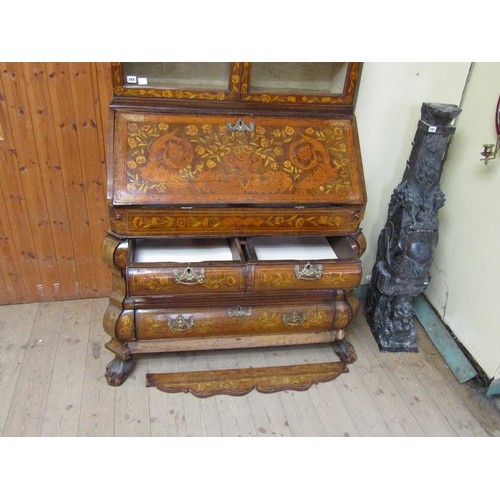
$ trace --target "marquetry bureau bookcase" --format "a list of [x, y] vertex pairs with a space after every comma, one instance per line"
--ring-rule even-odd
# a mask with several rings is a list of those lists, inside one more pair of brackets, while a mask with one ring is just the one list
[[112, 270], [113, 287], [103, 326], [111, 338], [105, 347], [115, 355], [105, 371], [108, 384], [120, 386], [132, 370], [137, 354], [327, 343], [331, 343], [340, 361], [292, 366], [159, 374], [147, 374], [147, 384], [165, 391], [189, 391], [198, 396], [245, 393], [254, 388], [266, 393], [286, 388], [306, 389], [313, 383], [330, 380], [344, 372], [357, 356], [344, 335], [359, 306], [353, 291], [359, 284], [365, 240], [359, 228], [367, 202], [354, 109], [361, 68], [361, 63], [113, 63], [113, 99], [111, 103], [108, 172], [109, 231], [103, 244], [103, 257]]

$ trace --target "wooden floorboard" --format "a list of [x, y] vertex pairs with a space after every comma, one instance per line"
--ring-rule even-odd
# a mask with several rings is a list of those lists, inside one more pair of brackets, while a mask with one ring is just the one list
[[134, 371], [129, 376], [126, 384], [123, 384], [116, 392], [115, 402], [114, 435], [118, 437], [151, 437], [150, 407], [149, 400], [150, 391], [144, 390], [146, 375], [148, 368], [147, 357], [138, 358]]
[[[63, 306], [58, 301], [40, 304], [30, 329], [31, 334], [24, 348], [25, 352], [11, 402], [9, 411], [3, 432], [3, 436], [17, 436], [36, 437], [41, 435], [41, 430], [44, 420], [45, 410], [50, 386], [63, 318]], [[9, 338], [11, 330], [2, 331], [2, 338]]]
[[116, 388], [102, 383], [102, 377], [109, 359], [109, 352], [104, 348], [103, 341], [102, 321], [107, 304], [107, 300], [93, 300], [90, 323], [89, 339], [88, 339], [80, 408], [80, 413], [78, 429], [78, 436], [85, 437], [110, 437], [114, 435], [115, 407]]
[[[173, 394], [163, 393], [157, 390], [149, 391], [150, 431], [152, 437], [179, 437], [187, 435], [183, 401], [181, 394]], [[148, 372], [163, 372], [178, 371], [178, 356], [169, 353], [164, 355], [154, 355], [148, 356]], [[119, 391], [120, 387], [115, 390]]]
[[459, 384], [441, 356], [417, 322], [419, 353], [381, 353], [362, 315], [358, 316], [348, 331], [348, 338], [356, 349], [358, 360], [349, 367], [349, 371], [330, 382], [313, 385], [308, 391], [286, 391], [265, 395], [255, 391], [243, 396], [219, 396], [198, 399], [190, 394], [169, 394], [146, 386], [146, 373], [231, 368], [261, 367], [302, 363], [319, 363], [339, 360], [330, 345], [321, 345], [157, 355], [145, 355], [138, 358], [135, 369], [124, 384], [117, 388], [108, 386], [104, 377], [105, 367], [113, 356], [104, 347], [107, 337], [102, 328], [102, 319], [108, 299], [86, 299], [73, 301], [0, 306], [0, 436], [44, 436], [243, 437], [456, 436], [500, 436], [500, 412], [496, 400], [485, 396], [486, 388], [476, 381]]
[[24, 304], [18, 305], [4, 306], [0, 307], [0, 332], [2, 332], [0, 339], [0, 400], [2, 403], [0, 406], [0, 433], [3, 433], [8, 415], [11, 408], [22, 365], [27, 351], [27, 347], [38, 309], [38, 304]]
[[389, 430], [393, 436], [410, 436], [415, 437], [425, 435], [417, 420], [406, 404], [383, 366], [366, 343], [375, 344], [375, 340], [370, 338], [364, 338], [366, 332], [363, 328], [365, 321], [359, 319], [351, 326], [350, 338], [355, 347], [358, 358], [356, 368], [364, 385], [370, 394], [377, 410], [381, 415]]
[[[74, 436], [78, 434], [78, 430], [86, 362], [87, 352], [92, 315], [92, 299], [75, 301], [59, 302], [62, 319], [59, 327], [57, 347], [54, 359], [41, 430], [41, 436]], [[45, 333], [49, 336], [50, 332]]]

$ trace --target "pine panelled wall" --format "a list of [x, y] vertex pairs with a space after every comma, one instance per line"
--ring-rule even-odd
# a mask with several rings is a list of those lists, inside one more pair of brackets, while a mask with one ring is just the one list
[[111, 99], [111, 69], [109, 63], [27, 63], [0, 63], [0, 304], [9, 304], [95, 297], [106, 295], [110, 292], [110, 275], [100, 256], [100, 249], [107, 227], [106, 194], [106, 137], [108, 106]]

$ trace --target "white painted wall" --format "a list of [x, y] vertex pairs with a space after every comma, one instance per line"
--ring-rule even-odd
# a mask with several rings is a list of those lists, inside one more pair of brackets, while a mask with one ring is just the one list
[[366, 214], [362, 226], [368, 244], [366, 253], [363, 257], [364, 279], [370, 273], [375, 261], [378, 236], [386, 221], [389, 202], [392, 192], [402, 178], [420, 115], [420, 109], [423, 102], [438, 102], [459, 105], [471, 63], [378, 63], [364, 63], [355, 112], [357, 119], [368, 199]]
[[445, 322], [490, 378], [499, 376], [500, 350], [500, 335], [499, 296], [498, 287], [500, 283], [500, 234], [498, 230], [500, 222], [500, 156], [486, 165], [480, 161], [483, 143], [496, 143], [494, 116], [500, 89], [500, 63], [474, 63], [462, 104], [462, 112], [456, 121], [457, 130], [449, 153], [442, 178], [441, 187], [447, 198], [446, 204], [440, 211], [440, 239], [431, 270], [432, 280], [426, 294]]
[[439, 102], [460, 105], [463, 91], [467, 88], [462, 106], [463, 112], [456, 121], [457, 130], [451, 142], [441, 184], [447, 199], [445, 206], [439, 211], [440, 227], [440, 239], [431, 271], [432, 279], [426, 295], [443, 319], [485, 372], [492, 378], [500, 366], [500, 320], [497, 311], [498, 286], [500, 282], [500, 238], [496, 228], [500, 220], [500, 158], [486, 166], [479, 161], [483, 143], [495, 141], [493, 117], [500, 87], [500, 63], [479, 63], [474, 66], [467, 84], [470, 63], [371, 63], [364, 64], [356, 110], [368, 197], [367, 211], [362, 226], [368, 245], [363, 261], [365, 281], [375, 262], [378, 236], [386, 221], [388, 204], [393, 190], [402, 178], [419, 117], [422, 102]]

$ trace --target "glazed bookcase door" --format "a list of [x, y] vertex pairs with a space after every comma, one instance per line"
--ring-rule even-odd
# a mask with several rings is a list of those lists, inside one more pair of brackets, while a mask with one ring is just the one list
[[289, 105], [318, 105], [323, 106], [340, 105], [353, 106], [357, 84], [362, 64], [351, 62], [283, 62], [279, 63], [265, 62], [244, 62], [242, 68], [241, 98], [244, 102]]
[[134, 97], [146, 97], [195, 101], [234, 101], [239, 99], [241, 63], [217, 62], [126, 62], [124, 63], [113, 63], [113, 90], [115, 96]]
[[157, 98], [182, 102], [209, 102], [214, 104], [226, 102], [240, 103], [240, 107], [254, 105], [258, 107], [277, 106], [289, 106], [298, 109], [302, 107], [352, 111], [354, 105], [362, 64], [354, 62], [177, 62], [127, 62], [113, 64], [113, 92], [115, 97], [142, 98]]

